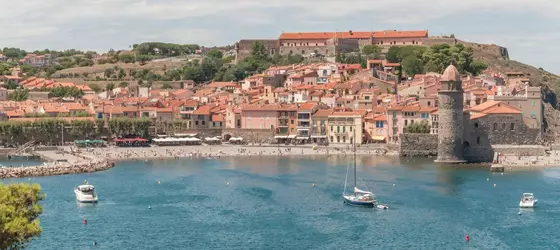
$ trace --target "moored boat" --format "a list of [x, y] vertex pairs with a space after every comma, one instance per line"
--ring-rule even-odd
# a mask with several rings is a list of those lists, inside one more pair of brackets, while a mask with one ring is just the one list
[[524, 193], [521, 198], [519, 206], [521, 207], [519, 208], [531, 208], [535, 207], [538, 200], [534, 197], [533, 193]]
[[94, 189], [95, 189], [93, 185], [86, 184], [78, 186], [74, 190], [75, 194], [78, 202], [87, 203], [96, 203], [98, 200], [97, 194], [96, 194]]

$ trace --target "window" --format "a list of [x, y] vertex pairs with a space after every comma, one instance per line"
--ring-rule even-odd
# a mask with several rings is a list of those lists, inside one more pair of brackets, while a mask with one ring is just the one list
[[515, 126], [514, 123], [511, 123], [510, 126], [510, 130], [513, 131], [515, 130]]
[[421, 118], [427, 119], [428, 117], [428, 113], [421, 113]]
[[475, 122], [474, 126], [476, 127], [474, 128], [478, 128], [479, 125], [478, 122]]
[[211, 123], [213, 124], [211, 125], [216, 126], [216, 123], [214, 122]]
[[481, 137], [477, 137], [477, 144], [480, 144], [481, 140]]
[[394, 112], [393, 110], [393, 116], [396, 116], [397, 115], [395, 110]]
[[408, 124], [408, 120], [405, 120], [405, 126], [409, 125]]
[[427, 103], [428, 106], [431, 106], [431, 102], [429, 100]]
[[533, 99], [532, 104], [532, 106], [535, 107], [535, 101]]
[[337, 133], [340, 133], [340, 126], [337, 126]]
[[333, 126], [331, 126], [331, 132], [334, 132]]
[[502, 130], [505, 130], [506, 128], [506, 124], [504, 123], [502, 123]]
[[414, 120], [411, 120], [411, 125], [414, 124]]
[[536, 118], [536, 112], [534, 111], [532, 111], [531, 116], [531, 118]]
[[346, 140], [346, 137], [344, 135], [343, 137], [343, 141], [345, 144]]
[[294, 132], [294, 128], [291, 128], [290, 131], [293, 132]]
[[337, 142], [340, 142], [340, 136], [337, 136]]
[[376, 128], [383, 128], [384, 126], [384, 122], [382, 121], [376, 121]]
[[352, 132], [353, 128], [351, 126], [350, 128], [350, 132]]
[[347, 132], [346, 131], [346, 126], [343, 126], [343, 133]]
[[494, 123], [493, 126], [493, 130], [496, 131], [497, 129], [497, 123]]
[[370, 98], [370, 96], [365, 96], [365, 100], [369, 100]]
[[195, 125], [198, 125], [200, 123], [197, 121], [195, 121]]
[[305, 50], [302, 50], [302, 55], [306, 54], [305, 53]]
[[205, 125], [205, 121], [200, 122], [203, 124], [201, 125]]
[[333, 142], [333, 136], [330, 136], [330, 141]]

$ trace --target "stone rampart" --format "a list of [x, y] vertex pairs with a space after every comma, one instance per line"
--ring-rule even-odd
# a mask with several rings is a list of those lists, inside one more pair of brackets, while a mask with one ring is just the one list
[[438, 151], [438, 139], [437, 135], [429, 134], [412, 134], [406, 133], [400, 135], [401, 141], [400, 145], [399, 152], [401, 156], [436, 156]]

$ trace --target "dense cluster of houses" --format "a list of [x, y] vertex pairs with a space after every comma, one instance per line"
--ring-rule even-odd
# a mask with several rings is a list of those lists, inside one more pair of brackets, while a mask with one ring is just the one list
[[[185, 88], [165, 90], [136, 86], [130, 86], [100, 93], [93, 92], [87, 86], [36, 78], [30, 78], [18, 81], [21, 86], [28, 89], [61, 86], [77, 86], [86, 93], [80, 100], [47, 99], [33, 99], [24, 102], [0, 101], [1, 118], [12, 120], [23, 119], [37, 113], [55, 117], [87, 112], [96, 118], [109, 119], [117, 117], [148, 117], [159, 121], [182, 120], [190, 130], [213, 129], [270, 130], [274, 136], [270, 139], [279, 143], [328, 143], [332, 144], [397, 143], [401, 134], [412, 124], [424, 121], [430, 125], [429, 133], [438, 134], [438, 93], [440, 89], [442, 75], [436, 73], [420, 74], [408, 79], [397, 79], [392, 73], [393, 68], [400, 66], [382, 61], [371, 61], [366, 70], [357, 65], [327, 63], [271, 67], [260, 74], [251, 76], [240, 82], [214, 82], [206, 85], [180, 84]], [[499, 114], [520, 116], [530, 128], [541, 128], [543, 116], [540, 88], [529, 86], [528, 76], [522, 72], [499, 73], [495, 72], [486, 72], [478, 77], [466, 76], [461, 79], [464, 91], [465, 112], [470, 112], [470, 120]]]

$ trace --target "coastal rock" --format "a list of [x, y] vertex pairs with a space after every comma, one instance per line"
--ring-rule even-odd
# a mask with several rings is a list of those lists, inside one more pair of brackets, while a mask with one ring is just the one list
[[0, 179], [11, 178], [33, 177], [40, 176], [46, 176], [59, 175], [72, 174], [93, 172], [102, 171], [106, 170], [113, 167], [114, 163], [107, 161], [91, 161], [89, 162], [85, 162], [73, 164], [63, 163], [49, 163], [45, 165], [39, 166], [17, 167], [4, 167], [0, 169]]

